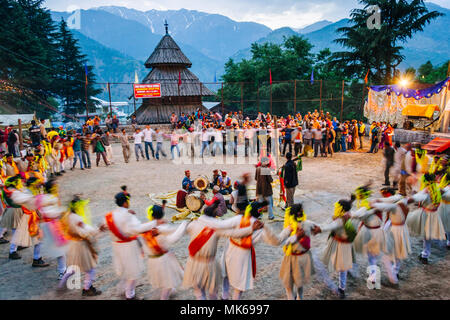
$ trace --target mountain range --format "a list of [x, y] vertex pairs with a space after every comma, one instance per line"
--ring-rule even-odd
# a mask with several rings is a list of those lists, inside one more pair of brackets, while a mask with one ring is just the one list
[[[88, 57], [90, 64], [94, 65], [98, 82], [134, 82], [134, 72], [138, 73], [140, 80], [150, 71], [144, 67], [144, 62], [151, 54], [165, 32], [164, 24], [167, 19], [169, 32], [193, 64], [191, 70], [204, 82], [212, 82], [215, 78], [219, 80], [226, 62], [230, 57], [236, 61], [251, 57], [250, 46], [253, 42], [262, 43], [270, 42], [280, 44], [284, 38], [293, 35], [301, 35], [309, 39], [314, 46], [313, 50], [317, 52], [324, 48], [330, 48], [332, 52], [343, 49], [332, 41], [340, 36], [335, 31], [349, 22], [348, 18], [333, 22], [324, 20], [300, 29], [293, 29], [288, 27], [272, 30], [266, 26], [252, 22], [238, 22], [219, 14], [211, 14], [187, 9], [163, 11], [153, 10], [144, 12], [123, 7], [109, 6], [81, 11], [81, 28], [73, 31], [83, 51]], [[412, 66], [416, 68], [428, 60], [435, 64], [442, 63], [449, 59], [450, 45], [450, 34], [446, 31], [450, 22], [450, 10], [428, 2], [427, 7], [431, 10], [436, 10], [446, 14], [434, 21], [421, 32], [414, 35], [413, 39], [404, 44], [403, 54], [407, 57], [401, 67], [406, 68]], [[112, 90], [113, 99], [123, 99], [131, 94], [131, 89], [117, 85], [118, 88]], [[66, 19], [73, 13], [65, 12], [51, 12], [53, 19], [58, 22], [62, 19]]]

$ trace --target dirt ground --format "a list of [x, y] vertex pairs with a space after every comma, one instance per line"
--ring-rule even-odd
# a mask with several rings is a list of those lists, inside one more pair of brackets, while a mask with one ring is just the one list
[[[212, 176], [212, 170], [217, 168], [226, 170], [234, 182], [244, 172], [254, 173], [254, 166], [250, 164], [175, 164], [168, 160], [142, 160], [137, 163], [133, 153], [130, 164], [124, 164], [120, 145], [113, 145], [115, 165], [106, 168], [102, 162], [98, 168], [94, 164], [91, 170], [68, 171], [60, 180], [61, 195], [64, 201], [68, 202], [73, 194], [80, 193], [91, 199], [90, 207], [94, 224], [101, 223], [104, 214], [115, 208], [114, 195], [120, 191], [120, 186], [126, 184], [132, 196], [131, 206], [137, 213], [140, 220], [144, 222], [146, 218], [145, 209], [151, 204], [149, 193], [165, 193], [179, 189], [186, 169], [190, 169], [193, 178], [202, 175]], [[382, 154], [369, 154], [361, 152], [336, 153], [332, 158], [305, 158], [303, 164], [303, 170], [299, 175], [300, 184], [297, 188], [295, 195], [296, 201], [302, 201], [309, 219], [319, 223], [329, 222], [333, 211], [333, 203], [342, 198], [348, 198], [353, 190], [372, 179], [376, 189], [383, 183]], [[68, 290], [62, 293], [56, 293], [57, 279], [56, 260], [47, 259], [51, 265], [47, 268], [32, 268], [32, 247], [21, 251], [22, 260], [8, 261], [8, 245], [0, 245], [0, 299], [124, 299], [119, 291], [118, 280], [113, 270], [111, 242], [109, 235], [105, 234], [98, 240], [99, 262], [95, 286], [104, 293], [96, 298], [83, 298], [79, 290]], [[449, 275], [450, 259], [443, 244], [433, 244], [430, 264], [425, 266], [418, 262], [417, 257], [421, 249], [421, 239], [412, 238], [413, 254], [407, 259], [401, 272], [400, 289], [395, 289], [389, 286], [383, 263], [379, 262], [382, 272], [381, 290], [369, 290], [366, 285], [367, 258], [357, 255], [358, 268], [356, 277], [348, 277], [348, 299], [450, 299], [450, 279]], [[279, 270], [283, 252], [281, 248], [260, 243], [256, 245], [257, 273], [254, 289], [244, 293], [243, 299], [285, 299], [285, 293], [279, 278]], [[304, 292], [304, 298], [309, 300], [336, 299], [336, 295], [326, 283], [319, 268]], [[151, 288], [144, 274], [138, 283], [137, 295], [146, 299], [159, 299], [159, 292]], [[185, 265], [188, 253], [188, 237], [184, 236], [172, 249], [183, 267]], [[312, 250], [314, 259], [319, 261], [329, 234], [320, 234], [312, 239]], [[195, 299], [193, 291], [180, 288], [172, 299]], [[266, 215], [264, 219], [269, 227], [278, 232], [282, 230], [283, 222], [269, 222]], [[169, 218], [177, 212], [169, 208], [166, 213]], [[221, 241], [217, 259], [222, 253], [224, 240]], [[336, 274], [330, 274], [332, 284], [337, 282]], [[282, 217], [283, 213], [278, 207], [275, 212]], [[170, 146], [165, 145], [166, 153]], [[273, 193], [278, 196], [278, 189]]]

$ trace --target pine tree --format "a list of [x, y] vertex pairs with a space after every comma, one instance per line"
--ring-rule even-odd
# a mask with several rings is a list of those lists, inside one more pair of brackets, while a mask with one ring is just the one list
[[[63, 19], [59, 25], [59, 29], [56, 37], [57, 41], [57, 49], [58, 55], [57, 59], [58, 79], [58, 84], [56, 85], [58, 96], [62, 99], [65, 113], [70, 114], [84, 113], [86, 111], [85, 88], [86, 84], [85, 79], [85, 68], [84, 66], [87, 62], [86, 55], [82, 54], [76, 40], [68, 28], [66, 23]], [[94, 88], [95, 78], [92, 66], [88, 66], [88, 76], [87, 91], [89, 112], [92, 112], [94, 108], [94, 102], [90, 97], [102, 91]]]

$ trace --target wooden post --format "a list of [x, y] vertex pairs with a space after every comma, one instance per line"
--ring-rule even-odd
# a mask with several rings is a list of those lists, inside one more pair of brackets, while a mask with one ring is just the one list
[[112, 116], [112, 109], [111, 94], [110, 88], [110, 84], [109, 82], [107, 83], [109, 98], [109, 112]]
[[294, 118], [296, 114], [296, 99], [297, 101], [296, 96], [296, 84], [297, 80], [294, 80]]
[[89, 115], [88, 104], [87, 88], [87, 84], [85, 84], [85, 95], [86, 111], [86, 120], [87, 120]]
[[259, 84], [257, 84], [257, 111], [259, 114], [260, 110], [260, 100], [259, 91], [260, 87], [259, 89]]
[[320, 80], [320, 104], [319, 108], [321, 112], [322, 110], [322, 84], [323, 80]]
[[134, 92], [134, 85], [132, 85], [133, 91], [133, 99], [134, 109], [134, 113], [136, 113], [136, 100]]
[[277, 116], [275, 116], [277, 115], [273, 116], [275, 127], [275, 141], [272, 141], [275, 147], [276, 156], [277, 164], [277, 168], [278, 170], [278, 165], [280, 161], [279, 157], [280, 155], [280, 151], [279, 153], [280, 148], [279, 143], [278, 131], [278, 127]]
[[272, 84], [270, 84], [270, 114], [273, 115], [272, 99]]
[[224, 111], [224, 106], [223, 91], [224, 87], [223, 85], [223, 81], [221, 84], [221, 104], [222, 114], [223, 118], [225, 116]]
[[241, 84], [241, 110], [242, 114], [244, 114], [244, 110], [243, 97], [243, 87], [244, 83], [242, 81]]
[[341, 105], [340, 121], [342, 124], [343, 118], [343, 114], [344, 98], [344, 87], [345, 83], [343, 79], [342, 82], [342, 88]]
[[363, 83], [363, 87], [362, 102], [361, 109], [362, 111], [360, 119], [362, 122], [364, 113], [364, 108], [365, 92], [365, 83]]
[[19, 153], [23, 148], [23, 141], [22, 124], [22, 120], [20, 119], [18, 119], [19, 135], [19, 150], [20, 148]]

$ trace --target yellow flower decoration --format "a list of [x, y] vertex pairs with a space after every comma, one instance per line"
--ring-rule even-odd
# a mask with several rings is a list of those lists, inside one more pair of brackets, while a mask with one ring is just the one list
[[345, 215], [345, 211], [341, 204], [338, 202], [336, 202], [334, 208], [334, 212], [333, 219], [335, 219], [343, 217]]
[[69, 207], [71, 211], [75, 212], [77, 214], [82, 217], [83, 222], [88, 225], [92, 225], [91, 218], [91, 213], [89, 208], [88, 205], [90, 201], [87, 199], [83, 200], [80, 200], [73, 203], [70, 203]]
[[147, 210], [147, 217], [149, 221], [153, 221], [154, 220], [153, 215], [153, 205], [152, 205], [148, 207]]

